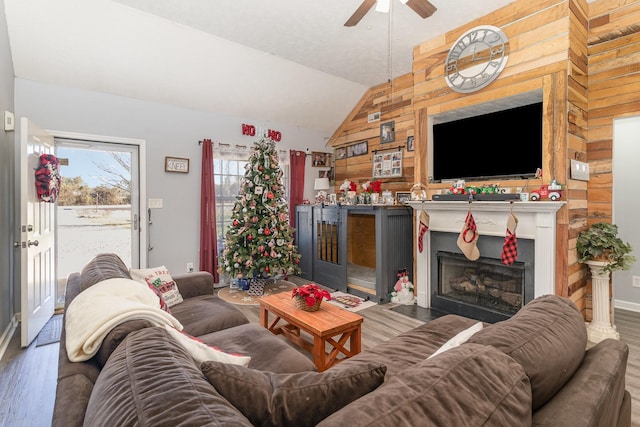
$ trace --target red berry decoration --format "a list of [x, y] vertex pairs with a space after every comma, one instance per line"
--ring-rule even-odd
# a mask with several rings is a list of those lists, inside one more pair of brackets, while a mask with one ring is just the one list
[[265, 272], [268, 273], [270, 272], [268, 271], [270, 271], [268, 266], [266, 267], [265, 268]]

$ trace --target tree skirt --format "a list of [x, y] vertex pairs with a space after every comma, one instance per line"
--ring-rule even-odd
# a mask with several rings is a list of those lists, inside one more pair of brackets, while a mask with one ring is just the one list
[[249, 295], [247, 291], [236, 289], [232, 289], [228, 287], [222, 288], [218, 291], [218, 296], [225, 301], [235, 304], [242, 305], [259, 305], [258, 301], [260, 297], [275, 294], [282, 292], [290, 292], [297, 286], [289, 281], [281, 280], [273, 284], [269, 284], [265, 285], [263, 295], [253, 296], [254, 295]]

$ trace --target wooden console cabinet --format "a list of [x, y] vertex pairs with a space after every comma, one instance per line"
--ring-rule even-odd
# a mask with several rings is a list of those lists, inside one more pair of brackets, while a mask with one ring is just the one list
[[[379, 303], [389, 301], [389, 296], [397, 279], [397, 271], [406, 267], [409, 272], [413, 272], [413, 210], [406, 206], [343, 206], [299, 205], [296, 210], [296, 242], [301, 258], [302, 277], [315, 281], [328, 287], [357, 295]], [[361, 273], [366, 273], [369, 281], [365, 286], [359, 281]]]

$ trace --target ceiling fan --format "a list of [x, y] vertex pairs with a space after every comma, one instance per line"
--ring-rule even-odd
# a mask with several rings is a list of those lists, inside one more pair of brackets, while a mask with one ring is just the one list
[[[390, 0], [364, 0], [362, 3], [349, 19], [345, 22], [344, 26], [349, 27], [355, 26], [373, 6], [373, 5], [377, 3], [376, 10], [383, 12], [389, 12], [390, 4]], [[436, 7], [427, 0], [399, 0], [408, 6], [424, 19], [432, 15], [437, 10]]]

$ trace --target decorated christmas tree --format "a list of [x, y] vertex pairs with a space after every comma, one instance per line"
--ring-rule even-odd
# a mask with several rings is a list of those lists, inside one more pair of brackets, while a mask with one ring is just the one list
[[283, 196], [282, 171], [279, 166], [278, 155], [274, 141], [268, 138], [262, 138], [254, 143], [254, 149], [245, 168], [245, 173], [241, 183], [240, 191], [233, 209], [230, 227], [226, 234], [220, 270], [229, 274], [230, 278], [242, 278], [247, 279], [273, 277], [301, 272], [298, 266], [300, 256], [293, 242], [293, 229], [289, 224], [288, 205]]

